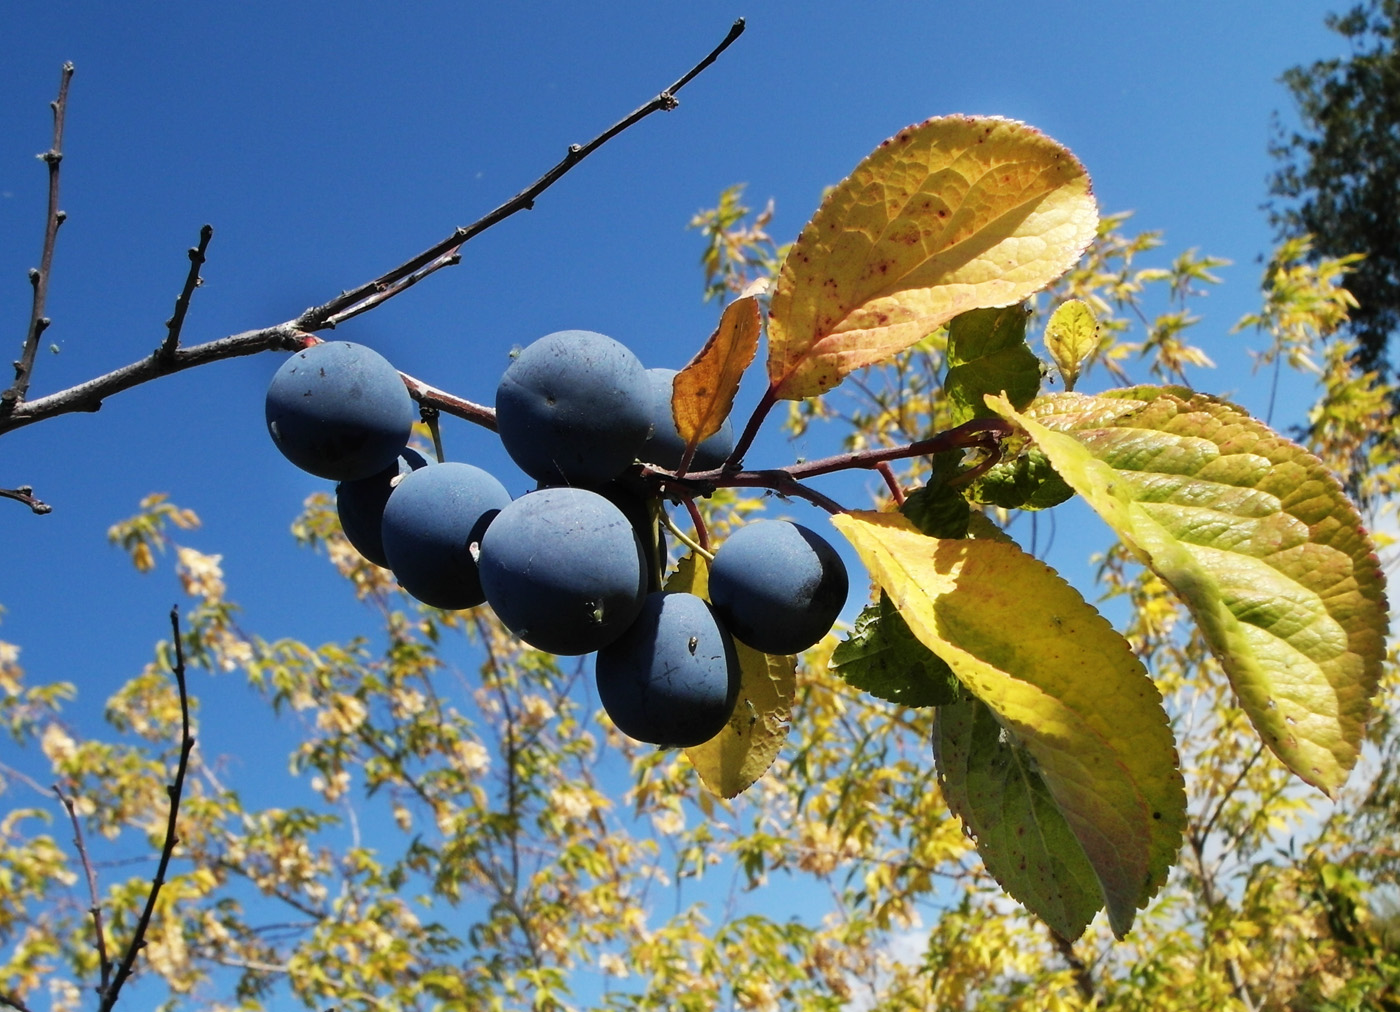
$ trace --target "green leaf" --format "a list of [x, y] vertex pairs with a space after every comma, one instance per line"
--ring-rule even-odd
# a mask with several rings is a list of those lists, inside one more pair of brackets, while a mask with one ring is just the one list
[[1099, 346], [1099, 327], [1092, 309], [1082, 300], [1072, 298], [1056, 308], [1048, 321], [1044, 339], [1048, 351], [1064, 379], [1066, 390], [1072, 391], [1080, 374], [1082, 364]]
[[1042, 373], [1040, 361], [1026, 344], [1025, 335], [1027, 313], [1021, 304], [1002, 308], [973, 310], [959, 315], [949, 325], [947, 358], [949, 366], [944, 384], [954, 425], [980, 417], [989, 417], [995, 414], [985, 403], [985, 395], [1006, 392], [1014, 405], [1026, 406], [1039, 392]]
[[771, 396], [790, 400], [821, 394], [853, 371], [896, 355], [968, 309], [1013, 305], [1049, 284], [1072, 266], [1095, 235], [1098, 216], [1086, 171], [1067, 149], [1024, 124], [993, 117], [959, 116], [933, 119], [899, 132], [866, 157], [849, 177], [832, 189], [784, 259], [770, 303], [768, 372]]
[[[788, 734], [791, 706], [796, 687], [796, 657], [767, 655], [735, 640], [734, 645], [741, 665], [741, 684], [735, 710], [725, 728], [708, 742], [684, 750], [707, 790], [722, 798], [733, 798], [748, 788], [770, 768]], [[693, 554], [684, 558], [666, 584], [666, 590], [690, 592], [708, 601], [708, 564], [703, 556]]]
[[863, 512], [833, 516], [832, 522], [853, 544], [877, 585], [886, 592], [916, 637], [947, 663], [960, 682], [991, 709], [1002, 728], [1034, 759], [1047, 790], [1095, 872], [1115, 935], [1127, 933], [1137, 911], [1162, 885], [1179, 849], [1185, 817], [1185, 795], [1171, 732], [1159, 692], [1123, 637], [1051, 569], [1013, 544], [994, 540], [941, 540], [924, 536], [898, 514]]
[[949, 487], [938, 475], [930, 483], [910, 493], [900, 508], [900, 512], [911, 520], [920, 531], [930, 536], [955, 539], [966, 537], [971, 513], [969, 503], [957, 489]]
[[954, 702], [939, 708], [934, 730], [934, 748], [941, 787], [951, 810], [958, 815], [976, 840], [978, 852], [990, 873], [1012, 896], [1037, 913], [1062, 939], [1077, 939], [1103, 905], [1103, 896], [1092, 865], [1057, 805], [1031, 753], [1002, 728], [991, 709], [967, 692]]
[[1074, 491], [1055, 471], [1044, 451], [1034, 445], [1012, 459], [1000, 461], [969, 486], [968, 496], [976, 502], [1008, 509], [1041, 510], [1051, 508], [1064, 502], [1074, 495]]
[[1209, 646], [1226, 671], [1244, 709], [1269, 747], [1300, 778], [1333, 796], [1355, 764], [1380, 677], [1388, 621], [1383, 579], [1371, 542], [1339, 484], [1317, 458], [1229, 403], [1174, 388], [1138, 387], [1096, 397], [1060, 393], [1040, 399], [1022, 416], [1001, 401], [1001, 413], [1025, 427], [1061, 474], [1147, 566], [1151, 567], [1191, 609]]
[[849, 684], [882, 699], [910, 707], [939, 706], [957, 699], [958, 683], [946, 663], [918, 640], [885, 594], [881, 593], [878, 601], [866, 607], [858, 616], [851, 635], [836, 647], [829, 666]]

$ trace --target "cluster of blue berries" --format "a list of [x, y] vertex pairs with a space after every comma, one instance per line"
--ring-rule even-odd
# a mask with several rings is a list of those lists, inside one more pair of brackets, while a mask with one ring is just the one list
[[[707, 741], [723, 728], [735, 705], [741, 679], [734, 639], [767, 654], [797, 653], [816, 643], [830, 628], [846, 600], [849, 577], [832, 545], [808, 529], [786, 521], [759, 520], [738, 529], [719, 547], [710, 569], [708, 603], [695, 595], [659, 590], [663, 541], [652, 488], [637, 475], [637, 461], [674, 471], [685, 449], [671, 414], [673, 370], [646, 369], [627, 347], [597, 332], [567, 331], [546, 336], [518, 352], [499, 383], [495, 403], [499, 438], [516, 464], [539, 485], [516, 499], [490, 472], [463, 462], [430, 463], [407, 445], [417, 410], [400, 375], [386, 359], [367, 347], [346, 342], [317, 343], [292, 356], [276, 373], [267, 392], [266, 419], [273, 440], [288, 460], [311, 473], [337, 482], [337, 509], [345, 535], [366, 560], [392, 571], [405, 592], [434, 607], [457, 610], [487, 603], [506, 627], [528, 645], [559, 655], [595, 653], [599, 698], [616, 725], [633, 739], [683, 748]], [[695, 449], [691, 471], [719, 468], [734, 448], [730, 423]]]

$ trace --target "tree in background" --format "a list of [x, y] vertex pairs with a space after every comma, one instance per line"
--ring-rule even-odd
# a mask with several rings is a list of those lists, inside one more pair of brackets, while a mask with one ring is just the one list
[[1372, 0], [1341, 15], [1329, 15], [1325, 23], [1349, 42], [1352, 55], [1293, 67], [1282, 76], [1294, 99], [1301, 124], [1299, 131], [1278, 130], [1271, 151], [1281, 164], [1270, 180], [1270, 192], [1279, 199], [1271, 213], [1280, 237], [1311, 237], [1310, 262], [1359, 253], [1365, 258], [1354, 266], [1347, 284], [1357, 301], [1344, 330], [1354, 338], [1363, 369], [1390, 365], [1389, 339], [1400, 327], [1400, 4], [1394, 0]]

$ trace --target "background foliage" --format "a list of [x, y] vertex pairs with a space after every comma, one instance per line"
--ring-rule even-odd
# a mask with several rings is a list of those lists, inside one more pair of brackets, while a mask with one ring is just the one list
[[[295, 719], [306, 740], [287, 761], [313, 795], [292, 806], [246, 807], [217, 758], [195, 751], [175, 863], [144, 952], [144, 974], [214, 1007], [256, 1007], [288, 991], [308, 1007], [371, 1008], [927, 1008], [1387, 1007], [1399, 979], [1385, 897], [1395, 883], [1395, 729], [1388, 715], [1371, 729], [1368, 758], [1334, 807], [1295, 781], [1251, 738], [1200, 637], [1160, 583], [1107, 543], [1098, 569], [1104, 593], [1129, 605], [1126, 633], [1166, 695], [1190, 796], [1185, 857], [1126, 943], [1113, 943], [1103, 922], [1072, 946], [1023, 913], [985, 874], [933, 781], [931, 715], [851, 692], [827, 667], [829, 643], [802, 660], [790, 738], [774, 773], [729, 804], [706, 796], [682, 755], [635, 747], [610, 729], [582, 684], [582, 667], [519, 646], [483, 611], [441, 614], [414, 604], [343, 542], [328, 499], [313, 496], [292, 529], [337, 571], [379, 631], [346, 644], [264, 640], [242, 627], [218, 557], [180, 544], [198, 518], [157, 495], [110, 531], [138, 570], [172, 571], [186, 596], [184, 654], [203, 677], [245, 677], [266, 707], [248, 721]], [[74, 686], [28, 684], [13, 645], [0, 653], [5, 727], [17, 743], [42, 750], [77, 809], [98, 862], [102, 904], [115, 945], [130, 931], [150, 870], [105, 864], [107, 856], [158, 848], [180, 724], [168, 643], [158, 644], [152, 661], [107, 702], [110, 735], [81, 741], [66, 728], [61, 711]], [[1321, 373], [1305, 439], [1361, 493], [1375, 523], [1390, 500], [1400, 460], [1384, 407], [1391, 388], [1357, 367], [1333, 331], [1347, 302], [1337, 264], [1310, 268], [1295, 260], [1273, 266], [1256, 326], [1264, 354], [1318, 362]], [[8, 940], [2, 987], [9, 1000], [79, 1008], [98, 968], [78, 862], [44, 785], [8, 773], [0, 866], [6, 885], [0, 927]], [[831, 402], [807, 402], [792, 423], [842, 425], [848, 445], [917, 437], [944, 417], [941, 334], [868, 374], [839, 419]], [[1133, 274], [1130, 252], [1153, 238], [1124, 236], [1115, 219], [1061, 291], [1095, 301], [1111, 326], [1092, 372], [1134, 360], [1150, 375], [1191, 350], [1183, 331], [1169, 344], [1110, 324], [1132, 313], [1151, 286], [1173, 286], [1199, 268]], [[775, 898], [814, 888], [831, 899], [824, 915], [785, 917]], [[716, 527], [762, 504], [729, 495], [710, 505]], [[734, 257], [710, 281], [737, 282], [750, 258]]]
[[[773, 776], [727, 805], [701, 792], [685, 758], [631, 747], [601, 719], [580, 667], [520, 648], [486, 615], [425, 612], [347, 548], [324, 497], [310, 500], [292, 528], [364, 606], [364, 638], [318, 645], [261, 637], [241, 624], [236, 599], [258, 589], [226, 586], [221, 556], [189, 547], [198, 517], [157, 495], [111, 530], [138, 570], [179, 582], [195, 698], [209, 678], [245, 679], [261, 705], [247, 713], [249, 748], [277, 718], [303, 729], [284, 797], [245, 803], [228, 759], [196, 749], [176, 858], [142, 962], [148, 995], [209, 1007], [256, 1007], [295, 997], [308, 1007], [369, 1008], [984, 1008], [1393, 1007], [1398, 975], [1386, 897], [1395, 884], [1395, 736], [1387, 705], [1372, 730], [1367, 758], [1336, 806], [1293, 781], [1253, 739], [1198, 635], [1163, 587], [1106, 539], [1098, 570], [1111, 609], [1167, 697], [1190, 793], [1185, 858], [1126, 943], [1112, 943], [1105, 923], [1071, 946], [1012, 904], [983, 871], [933, 780], [931, 715], [851, 692], [828, 668], [830, 641], [803, 658], [789, 739]], [[75, 685], [31, 683], [14, 645], [0, 644], [0, 710], [15, 746], [41, 755], [83, 821], [114, 946], [130, 935], [158, 851], [180, 728], [169, 643], [107, 701], [108, 732], [84, 738], [63, 717]], [[1385, 380], [1360, 368], [1335, 330], [1351, 309], [1343, 258], [1310, 263], [1300, 244], [1281, 248], [1265, 277], [1261, 311], [1246, 321], [1262, 361], [1316, 377], [1316, 401], [1299, 435], [1345, 479], [1379, 527], [1393, 495], [1397, 462]], [[99, 973], [82, 868], [49, 785], [6, 766], [0, 834], [0, 1001], [86, 1008]], [[1122, 218], [1109, 220], [1089, 256], [1040, 309], [1073, 293], [1096, 307], [1106, 326], [1086, 381], [1184, 378], [1187, 365], [1205, 365], [1190, 309], [1217, 263], [1188, 252], [1164, 268], [1138, 266], [1161, 237], [1129, 233]], [[944, 333], [862, 376], [854, 395], [794, 405], [792, 430], [821, 426], [851, 447], [911, 440], [950, 425]], [[734, 193], [711, 222], [707, 291], [736, 291], [775, 263], [765, 221], [747, 216]], [[722, 495], [711, 506], [716, 530], [738, 515], [788, 506]], [[1036, 516], [990, 512], [1021, 533]]]

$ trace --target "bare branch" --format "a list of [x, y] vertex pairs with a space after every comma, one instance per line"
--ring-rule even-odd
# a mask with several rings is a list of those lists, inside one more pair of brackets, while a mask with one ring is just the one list
[[32, 374], [35, 356], [41, 335], [51, 322], [44, 314], [58, 230], [66, 217], [59, 207], [59, 185], [63, 135], [69, 86], [74, 70], [74, 63], [66, 62], [62, 69], [58, 97], [51, 105], [54, 121], [53, 139], [50, 149], [39, 156], [47, 164], [49, 180], [48, 207], [40, 267], [30, 272], [33, 294], [31, 317], [20, 360], [15, 363], [15, 380], [12, 386], [0, 394], [0, 416], [10, 413], [24, 399]]
[[183, 289], [177, 298], [173, 315], [166, 323], [168, 334], [160, 349], [160, 356], [165, 359], [171, 358], [178, 346], [180, 335], [190, 303], [194, 289], [201, 284], [200, 269], [206, 261], [206, 252], [214, 230], [211, 225], [206, 224], [201, 228], [199, 245], [188, 250], [188, 255], [191, 265]]
[[162, 376], [221, 360], [273, 350], [294, 351], [304, 347], [308, 336], [286, 323], [275, 326], [241, 333], [194, 346], [178, 348], [167, 358], [158, 351], [126, 366], [53, 394], [22, 402], [8, 415], [0, 414], [0, 434], [66, 413], [98, 411], [107, 397]]
[[190, 730], [190, 714], [185, 665], [177, 607], [170, 612], [175, 660], [171, 670], [177, 685], [181, 707], [182, 737], [179, 757], [174, 780], [166, 789], [170, 802], [165, 839], [156, 873], [151, 882], [151, 888], [130, 942], [110, 986], [102, 988], [99, 1012], [110, 1012], [125, 982], [131, 975], [138, 953], [144, 946], [144, 937], [151, 921], [158, 895], [165, 882], [165, 876], [175, 848], [178, 843], [177, 824], [181, 796], [192, 750], [195, 742]]
[[94, 925], [96, 950], [98, 955], [101, 978], [99, 993], [106, 991], [111, 978], [112, 964], [107, 951], [96, 873], [88, 855], [74, 803], [62, 790], [59, 784], [55, 784], [52, 789], [68, 812], [74, 831], [74, 842], [88, 885], [91, 904], [89, 909]]
[[[158, 351], [141, 360], [62, 391], [33, 400], [24, 400], [23, 389], [6, 391], [0, 404], [0, 434], [61, 414], [98, 410], [105, 398], [150, 380], [214, 361], [271, 350], [295, 350], [304, 346], [309, 335], [378, 306], [442, 267], [457, 262], [460, 245], [518, 211], [530, 208], [536, 198], [590, 153], [652, 112], [676, 108], [675, 93], [715, 60], [743, 31], [743, 20], [736, 21], [721, 44], [670, 87], [584, 145], [571, 145], [564, 159], [520, 193], [470, 225], [456, 229], [450, 236], [390, 271], [284, 323], [226, 337], [191, 347], [176, 347], [187, 294], [198, 282], [198, 268], [207, 240], [190, 253], [192, 265], [189, 281], [168, 327], [172, 331]], [[494, 429], [494, 412], [405, 377], [419, 402]], [[46, 272], [40, 271], [40, 280], [46, 284]]]

